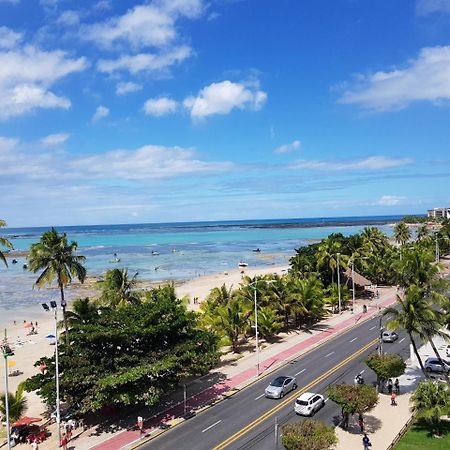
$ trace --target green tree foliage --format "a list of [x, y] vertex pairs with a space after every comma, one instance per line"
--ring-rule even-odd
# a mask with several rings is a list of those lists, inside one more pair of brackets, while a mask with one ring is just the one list
[[330, 427], [319, 421], [312, 419], [307, 419], [303, 421], [293, 423], [289, 423], [283, 426], [282, 444], [284, 445], [287, 450], [327, 450], [333, 447], [337, 442], [337, 437], [334, 428]]
[[413, 406], [412, 404], [411, 410], [417, 413], [419, 418], [424, 419], [429, 425], [434, 433], [440, 435], [442, 431], [442, 418], [446, 415], [450, 415], [450, 390], [442, 383], [434, 381], [422, 381], [419, 384], [411, 399]]
[[[334, 313], [338, 313], [339, 303], [339, 289], [338, 284], [334, 283], [329, 286], [325, 299], [327, 304], [330, 305]], [[341, 308], [344, 309], [347, 305], [351, 297], [351, 294], [348, 286], [341, 284], [340, 288], [341, 304]]]
[[[87, 298], [76, 299], [72, 302], [70, 310], [66, 311], [66, 318], [69, 329], [79, 324], [94, 322], [98, 318], [99, 312], [97, 305], [93, 301], [86, 297]], [[63, 328], [65, 323], [61, 322], [58, 325], [59, 328]]]
[[[279, 332], [282, 327], [282, 320], [279, 314], [275, 308], [269, 306], [265, 306], [258, 309], [258, 331], [259, 335], [263, 338], [269, 338], [275, 335]], [[253, 322], [254, 320], [254, 313], [253, 315]]]
[[[71, 405], [78, 405], [82, 412], [97, 411], [104, 407], [112, 405], [156, 404], [162, 395], [173, 389], [182, 378], [206, 373], [218, 362], [217, 339], [214, 334], [199, 329], [196, 313], [187, 311], [180, 300], [174, 300], [168, 296], [167, 290], [158, 292], [150, 301], [138, 305], [126, 306], [116, 309], [104, 309], [96, 321], [91, 323], [77, 323], [71, 330], [71, 345], [69, 353], [63, 343], [60, 348], [60, 379], [61, 399]], [[28, 379], [25, 386], [28, 391], [36, 391], [48, 405], [54, 404], [54, 381], [55, 369], [54, 358], [43, 358], [34, 365], [46, 364], [48, 368], [44, 374], [40, 373]]]
[[377, 376], [377, 383], [379, 390], [383, 380], [386, 380], [390, 378], [395, 378], [400, 376], [404, 373], [406, 368], [406, 364], [400, 356], [391, 354], [386, 354], [380, 355], [376, 353], [372, 353], [366, 358], [365, 362], [369, 368], [373, 370]]
[[401, 246], [402, 246], [411, 239], [411, 233], [409, 227], [406, 223], [402, 222], [398, 222], [394, 227], [394, 238], [397, 243]]
[[[1, 247], [5, 247], [7, 249], [12, 249], [13, 247], [12, 243], [6, 238], [1, 236], [0, 237], [0, 260], [7, 266], [8, 266], [7, 261], [4, 254], [1, 249]], [[0, 219], [0, 228], [2, 227], [6, 227], [6, 225], [7, 225], [5, 221]]]
[[40, 242], [31, 245], [30, 252], [28, 256], [29, 266], [29, 270], [35, 273], [42, 271], [34, 285], [39, 288], [46, 285], [50, 285], [55, 279], [60, 291], [66, 340], [68, 345], [69, 339], [68, 326], [66, 318], [66, 304], [64, 296], [64, 287], [71, 283], [73, 278], [78, 279], [82, 284], [86, 276], [86, 270], [82, 264], [85, 260], [85, 256], [75, 255], [77, 248], [77, 243], [73, 241], [68, 243], [66, 234], [60, 234], [53, 228], [41, 236]]
[[357, 413], [362, 414], [375, 406], [378, 401], [378, 391], [372, 386], [364, 384], [360, 385], [338, 384], [329, 386], [327, 392], [329, 398], [341, 407], [343, 413], [353, 414]]
[[[20, 419], [24, 414], [27, 409], [28, 405], [27, 399], [24, 394], [24, 387], [22, 383], [21, 383], [14, 394], [9, 391], [8, 396], [9, 418], [12, 423]], [[6, 415], [6, 402], [5, 393], [0, 394], [0, 411], [3, 417], [7, 416]]]
[[130, 277], [127, 269], [122, 269], [116, 268], [107, 271], [101, 285], [101, 294], [97, 302], [101, 306], [106, 307], [117, 308], [140, 303], [141, 299], [141, 296], [139, 292], [135, 290], [137, 282], [137, 273]]

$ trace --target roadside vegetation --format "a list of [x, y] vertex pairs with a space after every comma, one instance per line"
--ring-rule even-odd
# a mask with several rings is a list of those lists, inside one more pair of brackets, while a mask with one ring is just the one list
[[283, 433], [282, 438], [282, 443], [287, 450], [302, 450], [306, 449], [311, 450], [327, 450], [332, 448], [337, 442], [337, 437], [334, 428], [326, 426], [324, 423], [313, 419], [307, 419], [300, 422], [291, 423], [284, 425], [282, 429]]

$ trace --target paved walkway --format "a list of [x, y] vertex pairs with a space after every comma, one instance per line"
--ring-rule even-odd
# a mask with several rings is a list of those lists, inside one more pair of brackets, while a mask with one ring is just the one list
[[[399, 377], [400, 385], [400, 394], [397, 398], [397, 406], [391, 406], [390, 397], [388, 394], [380, 394], [379, 402], [375, 408], [368, 413], [364, 415], [365, 429], [371, 441], [373, 450], [385, 450], [389, 447], [400, 431], [407, 423], [411, 417], [410, 406], [410, 398], [419, 381], [424, 378], [419, 365], [414, 355], [407, 362], [407, 368], [405, 374]], [[335, 450], [363, 449], [362, 438], [362, 434], [357, 423], [357, 415], [350, 418], [348, 432], [339, 427], [335, 427], [339, 441]], [[435, 356], [431, 346], [428, 344], [419, 349], [419, 353], [423, 361], [429, 356]], [[447, 345], [442, 338], [435, 338], [434, 340], [441, 356], [446, 358], [445, 349]]]
[[[380, 298], [372, 301], [364, 300], [358, 300], [355, 309], [355, 314], [348, 311], [330, 318], [316, 325], [313, 330], [300, 332], [293, 332], [285, 336], [282, 341], [263, 348], [260, 352], [260, 370], [263, 376], [268, 374], [288, 361], [312, 349], [360, 322], [378, 314], [380, 308], [385, 308], [396, 301], [396, 291], [392, 288], [379, 288]], [[207, 377], [211, 378], [220, 374], [221, 380], [194, 395], [189, 397], [187, 403], [188, 411], [197, 412], [203, 407], [212, 403], [253, 382], [256, 376], [256, 356], [254, 352], [238, 360], [224, 364]], [[129, 418], [117, 424], [106, 427], [104, 431], [97, 428], [89, 429], [81, 433], [74, 433], [74, 437], [70, 443], [69, 449], [85, 450], [89, 449], [98, 450], [118, 450], [140, 440], [140, 432], [136, 430], [126, 430], [136, 422], [135, 418]], [[144, 417], [144, 431], [147, 436], [159, 433], [162, 424], [173, 425], [180, 421], [184, 413], [184, 406], [181, 400], [184, 392], [178, 391], [172, 396], [175, 400], [171, 402], [171, 406], [165, 410], [158, 412], [150, 417], [148, 409], [136, 412], [135, 416], [140, 415]], [[53, 428], [51, 437], [40, 446], [40, 450], [53, 450], [57, 448], [54, 436], [56, 432]], [[362, 312], [363, 304], [369, 308], [367, 313]], [[193, 382], [201, 384], [201, 379]]]

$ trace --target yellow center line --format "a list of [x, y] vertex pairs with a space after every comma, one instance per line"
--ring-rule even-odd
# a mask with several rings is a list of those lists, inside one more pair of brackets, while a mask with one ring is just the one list
[[292, 401], [292, 397], [297, 396], [307, 391], [312, 387], [319, 383], [335, 372], [340, 368], [363, 353], [378, 342], [378, 338], [373, 340], [357, 351], [346, 358], [334, 367], [329, 370], [310, 383], [294, 394], [277, 403], [277, 405], [253, 421], [212, 449], [213, 450], [222, 450], [243, 436], [251, 430], [273, 415]]

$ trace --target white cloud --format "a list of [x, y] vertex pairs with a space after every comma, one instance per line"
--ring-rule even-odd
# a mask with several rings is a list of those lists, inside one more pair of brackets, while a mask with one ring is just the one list
[[233, 164], [225, 162], [207, 162], [196, 159], [196, 150], [177, 147], [168, 147], [147, 145], [134, 150], [115, 150], [88, 157], [76, 159], [69, 165], [79, 173], [83, 173], [94, 178], [137, 180], [149, 180], [196, 173], [200, 174], [213, 173], [232, 170]]
[[377, 111], [398, 110], [406, 107], [416, 101], [429, 101], [435, 103], [450, 100], [450, 46], [426, 48], [421, 50], [417, 59], [411, 60], [404, 69], [395, 69], [385, 72], [377, 72], [365, 76], [361, 75], [356, 83], [342, 95], [338, 102], [346, 104], [355, 104], [367, 109]]
[[450, 13], [450, 0], [417, 0], [416, 5], [416, 13], [421, 16], [427, 16], [434, 13]]
[[141, 72], [158, 72], [163, 71], [174, 65], [182, 62], [192, 54], [192, 49], [186, 45], [181, 47], [174, 48], [169, 51], [158, 54], [145, 53], [141, 53], [134, 55], [124, 55], [114, 60], [100, 60], [98, 63], [98, 68], [100, 72], [112, 73], [118, 71], [127, 71], [133, 74]]
[[55, 146], [60, 145], [66, 142], [70, 136], [70, 134], [66, 133], [58, 133], [56, 134], [52, 134], [45, 137], [41, 139], [41, 143], [46, 146]]
[[101, 105], [97, 107], [95, 112], [91, 120], [94, 123], [108, 116], [110, 111], [109, 108], [106, 107], [102, 105]]
[[221, 82], [212, 84], [203, 88], [196, 97], [191, 96], [186, 98], [183, 103], [186, 108], [190, 110], [191, 117], [194, 119], [199, 119], [216, 114], [229, 114], [234, 108], [241, 109], [249, 108], [255, 110], [259, 110], [264, 104], [267, 98], [267, 94], [265, 92], [258, 90], [251, 86], [247, 87], [242, 83], [236, 83], [226, 80]]
[[289, 165], [289, 168], [294, 169], [320, 170], [325, 171], [346, 171], [369, 170], [380, 170], [404, 166], [412, 164], [414, 161], [409, 158], [394, 158], [382, 156], [372, 156], [364, 159], [339, 161], [323, 160], [322, 161], [316, 160], [298, 160]]
[[93, 9], [99, 11], [106, 11], [111, 9], [112, 8], [110, 0], [101, 0], [94, 4]]
[[17, 4], [21, 1], [19, 0], [0, 0], [0, 3], [6, 3]]
[[61, 14], [57, 20], [57, 23], [61, 25], [69, 27], [72, 26], [78, 26], [80, 21], [79, 13], [77, 11], [71, 10], [66, 10]]
[[203, 7], [203, 0], [167, 0], [163, 1], [157, 1], [147, 5], [139, 5], [127, 11], [124, 15], [111, 18], [106, 22], [83, 26], [79, 35], [84, 39], [91, 41], [103, 48], [111, 48], [125, 44], [136, 50], [147, 47], [161, 48], [174, 42], [177, 37], [176, 23], [179, 17], [196, 18], [201, 14]]
[[161, 97], [159, 98], [149, 99], [145, 102], [144, 106], [144, 110], [147, 115], [151, 115], [159, 117], [165, 115], [172, 114], [176, 111], [178, 107], [178, 103], [174, 100], [167, 97]]
[[9, 49], [10, 49], [14, 47], [22, 40], [23, 36], [22, 34], [14, 31], [4, 26], [0, 26], [0, 48]]
[[66, 53], [60, 50], [50, 51], [43, 51], [29, 45], [23, 48], [0, 52], [0, 120], [22, 115], [33, 111], [38, 108], [59, 108], [68, 109], [71, 105], [70, 100], [59, 96], [49, 90], [53, 83], [70, 74], [84, 70], [88, 65], [85, 58], [72, 59], [67, 57]]
[[278, 154], [282, 154], [289, 153], [296, 150], [300, 149], [301, 145], [301, 141], [297, 140], [295, 140], [289, 144], [285, 144], [275, 148], [274, 153]]
[[136, 92], [142, 89], [142, 86], [136, 83], [132, 82], [118, 82], [116, 86], [116, 94], [119, 95], [127, 95], [125, 94]]
[[389, 195], [384, 195], [377, 201], [376, 205], [388, 206], [392, 206], [397, 205], [405, 198], [401, 196]]

